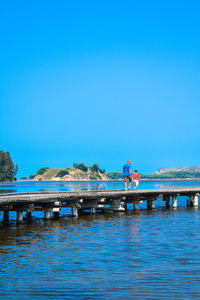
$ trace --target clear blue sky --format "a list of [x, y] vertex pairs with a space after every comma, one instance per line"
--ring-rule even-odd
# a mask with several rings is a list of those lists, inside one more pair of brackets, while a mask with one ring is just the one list
[[0, 2], [0, 150], [9, 151], [15, 163], [19, 165], [19, 176], [33, 174], [41, 167], [69, 167], [75, 162], [84, 162], [89, 165], [97, 163], [108, 171], [115, 170], [119, 171], [126, 160], [131, 159], [136, 167], [143, 173], [151, 172], [160, 167], [200, 165], [200, 17], [200, 1], [171, 0], [165, 1], [91, 1], [43, 0], [15, 1], [9, 0]]

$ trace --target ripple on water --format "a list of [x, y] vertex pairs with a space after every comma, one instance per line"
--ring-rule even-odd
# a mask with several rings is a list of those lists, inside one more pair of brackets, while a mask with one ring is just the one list
[[200, 247], [199, 210], [182, 209], [174, 211], [161, 209], [150, 213], [144, 210], [136, 214], [130, 212], [126, 214], [101, 214], [93, 216], [83, 216], [75, 220], [69, 218], [47, 222], [40, 221], [16, 227], [14, 225], [0, 230], [1, 237], [0, 242], [0, 298], [16, 299], [53, 298], [105, 299], [125, 297], [129, 299], [147, 297], [152, 299], [171, 298], [191, 298], [200, 296]]

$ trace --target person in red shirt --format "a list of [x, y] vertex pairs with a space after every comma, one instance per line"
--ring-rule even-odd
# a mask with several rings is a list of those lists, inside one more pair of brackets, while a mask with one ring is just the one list
[[140, 177], [137, 169], [135, 169], [135, 173], [133, 173], [132, 178], [132, 179], [134, 182], [135, 187], [134, 190], [136, 190], [137, 189], [139, 185]]

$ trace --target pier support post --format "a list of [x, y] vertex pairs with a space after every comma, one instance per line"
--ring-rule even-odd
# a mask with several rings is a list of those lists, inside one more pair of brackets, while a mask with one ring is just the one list
[[127, 203], [123, 203], [125, 204], [123, 205], [126, 212], [128, 210], [127, 205]]
[[59, 215], [60, 209], [59, 207], [54, 207], [53, 210], [53, 215], [54, 219], [59, 219]]
[[19, 223], [23, 221], [23, 212], [20, 210], [18, 210], [17, 213], [17, 222]]
[[117, 211], [121, 212], [126, 211], [125, 207], [124, 207], [121, 205], [119, 205], [117, 209]]
[[51, 214], [50, 210], [46, 210], [45, 212], [44, 210], [44, 218], [45, 220], [49, 220], [51, 218]]
[[121, 206], [123, 205], [117, 204], [116, 205], [112, 205], [112, 208], [110, 205], [110, 207], [113, 211], [120, 212], [125, 211], [125, 208], [123, 207]]
[[74, 217], [78, 217], [78, 208], [72, 207], [72, 216]]
[[122, 203], [121, 199], [114, 199], [113, 201], [112, 199], [112, 204], [110, 204], [110, 210], [112, 210], [118, 212], [125, 211], [125, 207], [122, 207]]
[[199, 194], [195, 194], [194, 199], [194, 207], [198, 207], [198, 198]]
[[169, 208], [170, 206], [170, 197], [168, 195], [168, 199], [166, 201], [166, 207]]
[[4, 210], [3, 213], [3, 223], [6, 224], [9, 222], [9, 210]]
[[124, 195], [121, 199], [121, 204], [122, 204], [125, 211], [129, 210], [128, 209], [128, 206], [126, 205], [128, 205], [126, 201], [127, 199], [126, 195], [125, 197]]
[[53, 218], [57, 220], [59, 219], [59, 211], [57, 212], [58, 211], [55, 212], [54, 210], [53, 214]]
[[92, 214], [95, 214], [96, 213], [96, 209], [95, 208], [91, 208], [90, 210]]
[[168, 209], [170, 206], [170, 197], [171, 196], [167, 195], [165, 196], [166, 206]]
[[147, 209], [150, 209], [151, 208], [150, 204], [150, 201], [148, 199], [147, 202]]
[[138, 211], [139, 209], [138, 203], [134, 203], [133, 206], [134, 204], [134, 210]]
[[147, 203], [147, 208], [150, 209], [154, 209], [155, 207], [155, 200], [148, 200]]
[[177, 208], [177, 197], [178, 196], [174, 195], [172, 197], [172, 206], [173, 208]]
[[194, 195], [190, 196], [189, 201], [189, 206], [192, 207], [193, 207], [194, 203], [194, 196], [192, 196]]
[[31, 222], [32, 216], [30, 211], [27, 211], [26, 214], [26, 220], [27, 222]]

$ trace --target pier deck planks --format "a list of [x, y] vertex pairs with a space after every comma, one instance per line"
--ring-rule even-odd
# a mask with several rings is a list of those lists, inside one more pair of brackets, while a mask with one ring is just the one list
[[31, 211], [44, 211], [44, 216], [47, 220], [50, 216], [50, 212], [53, 212], [58, 218], [59, 210], [63, 207], [68, 207], [72, 209], [72, 215], [77, 217], [79, 212], [83, 212], [85, 210], [90, 210], [92, 214], [97, 211], [105, 211], [109, 210], [114, 211], [125, 211], [127, 208], [127, 203], [133, 203], [136, 210], [138, 209], [138, 204], [142, 201], [147, 201], [147, 209], [153, 209], [155, 206], [155, 199], [160, 198], [166, 202], [166, 207], [169, 207], [170, 197], [172, 198], [172, 207], [177, 208], [177, 196], [186, 196], [189, 198], [188, 202], [190, 206], [198, 207], [198, 197], [200, 193], [200, 188], [177, 188], [175, 189], [158, 189], [138, 190], [136, 191], [132, 190], [128, 191], [122, 190], [98, 190], [86, 191], [64, 192], [43, 192], [21, 193], [0, 194], [0, 211], [3, 211], [4, 215], [3, 219], [7, 222], [8, 218], [8, 211], [17, 211], [18, 215], [18, 221], [22, 221], [22, 211], [26, 212], [30, 219]]
[[139, 190], [135, 191], [131, 190], [129, 191], [121, 190], [91, 191], [64, 192], [42, 192], [24, 193], [20, 193], [0, 194], [0, 205], [4, 204], [13, 203], [22, 203], [26, 202], [28, 203], [32, 203], [40, 201], [44, 202], [53, 202], [56, 200], [62, 200], [60, 201], [68, 200], [72, 201], [82, 199], [93, 200], [101, 198], [112, 198], [112, 199], [125, 197], [132, 198], [136, 199], [142, 197], [146, 198], [154, 196], [157, 197], [160, 195], [167, 195], [174, 196], [172, 195], [188, 196], [193, 195], [200, 192], [200, 188], [184, 188], [180, 189], [157, 189]]

